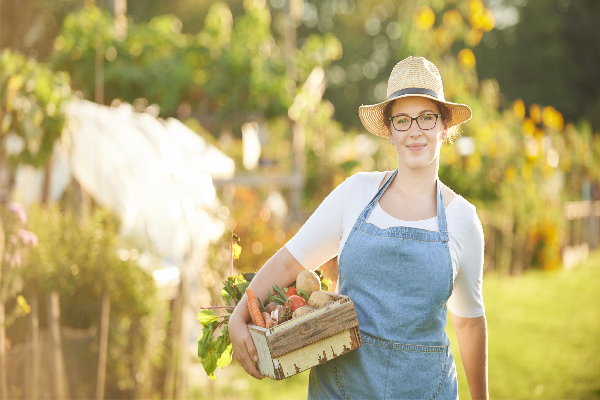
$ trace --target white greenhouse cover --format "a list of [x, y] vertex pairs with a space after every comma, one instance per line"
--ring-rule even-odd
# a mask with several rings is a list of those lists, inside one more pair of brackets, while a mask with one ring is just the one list
[[[215, 217], [218, 204], [212, 178], [227, 179], [234, 175], [234, 162], [176, 119], [161, 120], [147, 113], [136, 112], [127, 103], [114, 108], [82, 100], [67, 104], [68, 124], [54, 155], [51, 197], [59, 198], [72, 177], [101, 205], [109, 209], [122, 219], [122, 235], [135, 237], [149, 242], [160, 257], [181, 268], [203, 260], [208, 243], [224, 233], [223, 221]], [[23, 170], [18, 175], [18, 194], [27, 203], [38, 199], [41, 186], [41, 175], [39, 171]]]

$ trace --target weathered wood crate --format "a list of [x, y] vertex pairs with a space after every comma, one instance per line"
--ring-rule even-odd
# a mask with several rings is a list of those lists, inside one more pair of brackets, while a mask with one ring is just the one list
[[287, 321], [269, 329], [262, 328], [249, 323], [249, 329], [259, 357], [258, 368], [262, 374], [278, 380], [283, 379], [330, 360], [355, 349], [362, 345], [354, 303], [349, 297], [333, 293], [328, 293], [335, 299], [332, 303], [291, 320]]

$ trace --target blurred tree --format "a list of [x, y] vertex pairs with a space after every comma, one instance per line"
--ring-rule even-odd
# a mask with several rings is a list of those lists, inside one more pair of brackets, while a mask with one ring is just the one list
[[82, 6], [86, 0], [63, 0], [59, 1], [45, 0], [28, 0], [24, 2], [17, 0], [1, 0], [0, 5], [0, 48], [10, 48], [39, 60], [47, 60], [52, 51], [52, 44], [59, 31], [65, 17]]
[[518, 0], [497, 0], [491, 3], [499, 10], [511, 10], [518, 13], [518, 22], [503, 29], [495, 30], [474, 50], [478, 60], [477, 70], [481, 78], [496, 78], [500, 84], [504, 96], [511, 102], [521, 97], [527, 104], [536, 103], [549, 104], [563, 111], [567, 120], [576, 121], [582, 118], [591, 121], [596, 129], [600, 128], [600, 82], [595, 78], [600, 64], [600, 25], [598, 21], [600, 14], [600, 2], [593, 0], [572, 1], [554, 0], [545, 0], [525, 2]]
[[68, 76], [63, 73], [55, 73], [46, 66], [13, 51], [5, 49], [0, 51], [0, 182], [1, 188], [0, 203], [8, 201], [14, 183], [16, 167], [20, 164], [28, 164], [37, 167], [44, 167], [50, 158], [56, 141], [61, 135], [65, 122], [62, 106], [71, 96]]

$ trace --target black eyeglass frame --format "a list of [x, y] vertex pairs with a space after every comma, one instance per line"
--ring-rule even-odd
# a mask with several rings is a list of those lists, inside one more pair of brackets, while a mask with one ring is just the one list
[[[427, 114], [422, 114], [414, 118], [407, 115], [403, 115], [399, 114], [392, 116], [388, 118], [391, 124], [394, 128], [396, 130], [400, 132], [404, 132], [409, 130], [412, 126], [413, 121], [416, 121], [417, 125], [420, 129], [426, 130], [430, 130], [434, 128], [437, 124], [437, 120], [442, 116], [441, 114], [429, 113], [425, 113]], [[403, 116], [404, 116], [411, 119], [409, 126], [407, 127], [409, 128], [403, 129], [398, 129], [395, 125], [392, 118]], [[435, 116], [436, 118], [434, 125], [430, 128], [422, 128], [419, 123], [418, 119], [424, 116]]]

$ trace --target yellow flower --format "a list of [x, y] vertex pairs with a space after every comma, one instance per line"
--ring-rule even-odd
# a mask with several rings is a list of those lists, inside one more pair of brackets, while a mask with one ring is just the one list
[[459, 51], [458, 56], [458, 60], [460, 65], [465, 69], [471, 69], [475, 67], [476, 61], [475, 56], [471, 50], [467, 48], [466, 48]]
[[542, 119], [545, 125], [550, 128], [561, 131], [564, 127], [564, 122], [563, 115], [557, 110], [551, 106], [545, 106], [542, 112]]
[[441, 27], [434, 29], [433, 34], [433, 38], [435, 43], [441, 48], [446, 48], [452, 44], [454, 40], [454, 34], [449, 32], [448, 30]]
[[424, 30], [429, 30], [433, 25], [435, 21], [435, 15], [433, 11], [427, 6], [423, 6], [418, 7], [416, 14], [416, 24], [419, 29]]
[[470, 0], [469, 3], [469, 13], [471, 16], [476, 15], [482, 14], [485, 10], [483, 4], [480, 0]]
[[452, 28], [458, 26], [462, 23], [462, 17], [460, 13], [456, 10], [449, 10], [444, 13], [443, 18], [443, 23], [445, 27]]
[[523, 131], [527, 134], [532, 136], [535, 134], [535, 130], [536, 130], [535, 124], [530, 118], [526, 118], [523, 123], [522, 126]]
[[492, 13], [488, 10], [480, 10], [471, 13], [469, 19], [472, 27], [476, 29], [484, 32], [488, 32], [492, 30], [495, 26], [495, 19]]
[[540, 107], [536, 104], [532, 104], [529, 109], [529, 114], [531, 118], [536, 124], [541, 122], [542, 120], [542, 116]]
[[512, 109], [513, 113], [517, 118], [522, 119], [525, 117], [525, 107], [524, 103], [522, 99], [517, 99], [517, 100], [513, 102], [513, 104]]
[[475, 46], [479, 44], [482, 38], [483, 34], [483, 32], [477, 29], [470, 29], [465, 38], [465, 43], [470, 46]]

